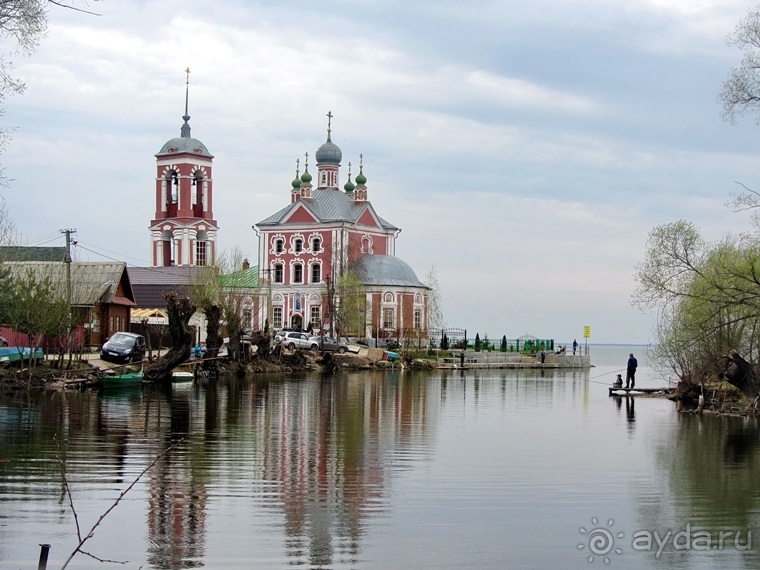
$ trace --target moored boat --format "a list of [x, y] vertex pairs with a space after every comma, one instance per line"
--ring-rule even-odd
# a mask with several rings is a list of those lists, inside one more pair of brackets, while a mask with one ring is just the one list
[[104, 376], [98, 379], [99, 384], [104, 388], [117, 388], [131, 386], [136, 386], [141, 384], [143, 380], [144, 374], [142, 370], [141, 371], [118, 375]]

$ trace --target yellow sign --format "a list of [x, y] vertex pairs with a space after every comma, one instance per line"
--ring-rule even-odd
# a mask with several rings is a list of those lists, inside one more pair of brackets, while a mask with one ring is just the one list
[[590, 336], [590, 326], [584, 326], [584, 338], [589, 338]]

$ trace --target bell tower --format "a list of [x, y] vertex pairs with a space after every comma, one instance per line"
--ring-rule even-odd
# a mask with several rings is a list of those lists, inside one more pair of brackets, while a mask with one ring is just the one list
[[167, 141], [156, 155], [155, 214], [149, 228], [151, 237], [151, 266], [199, 266], [214, 265], [218, 228], [212, 209], [213, 187], [212, 168], [213, 156], [201, 141], [191, 137], [188, 109], [190, 69], [186, 68], [186, 91], [185, 110], [180, 136]]

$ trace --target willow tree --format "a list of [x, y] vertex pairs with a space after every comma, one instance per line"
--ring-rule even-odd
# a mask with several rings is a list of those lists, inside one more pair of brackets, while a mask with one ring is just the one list
[[349, 333], [357, 334], [364, 329], [366, 315], [366, 290], [358, 275], [353, 270], [347, 269], [337, 278], [333, 287], [328, 287], [328, 303], [332, 309], [335, 332], [337, 337], [345, 336]]
[[[702, 239], [696, 227], [684, 220], [653, 228], [649, 237], [644, 261], [637, 266], [635, 277], [637, 282], [634, 304], [654, 310], [657, 316], [656, 329], [657, 342], [656, 354], [685, 380], [694, 382], [720, 374], [725, 367], [728, 355], [732, 353], [741, 354], [754, 366], [760, 365], [757, 338], [760, 327], [760, 242], [753, 236], [728, 237], [717, 243], [709, 243]], [[757, 396], [760, 386], [744, 390], [749, 397]]]

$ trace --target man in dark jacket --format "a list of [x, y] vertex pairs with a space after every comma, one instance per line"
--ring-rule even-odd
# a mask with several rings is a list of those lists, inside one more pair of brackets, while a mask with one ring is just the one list
[[635, 385], [635, 375], [637, 367], [637, 361], [632, 352], [629, 356], [627, 364], [626, 387], [633, 389]]

